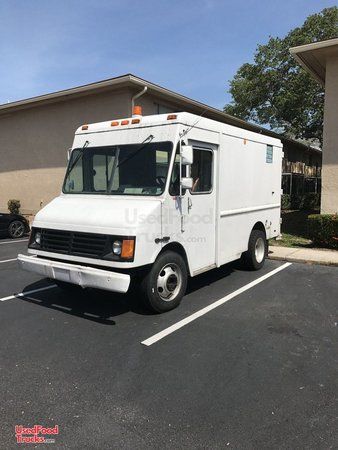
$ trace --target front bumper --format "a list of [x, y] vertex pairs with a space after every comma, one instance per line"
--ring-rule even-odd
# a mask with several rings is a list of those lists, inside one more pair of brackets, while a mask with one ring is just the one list
[[78, 285], [84, 288], [96, 288], [121, 293], [127, 293], [130, 283], [130, 275], [90, 267], [81, 265], [70, 264], [62, 262], [39, 258], [35, 256], [28, 256], [19, 254], [18, 257], [19, 266], [23, 269], [53, 279]]

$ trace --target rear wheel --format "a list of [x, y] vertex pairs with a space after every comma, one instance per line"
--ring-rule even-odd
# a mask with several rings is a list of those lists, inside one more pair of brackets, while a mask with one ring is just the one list
[[242, 257], [245, 267], [251, 270], [259, 270], [264, 264], [266, 257], [268, 253], [268, 246], [265, 233], [260, 230], [252, 230], [249, 240], [248, 249], [245, 253], [243, 253]]
[[148, 273], [141, 282], [141, 286], [143, 293], [146, 306], [155, 312], [161, 313], [173, 309], [179, 305], [185, 293], [187, 284], [187, 269], [186, 264], [181, 255], [172, 251], [167, 251], [159, 256]]
[[15, 220], [9, 224], [8, 231], [9, 236], [14, 239], [15, 238], [22, 238], [25, 232], [25, 225], [22, 221], [18, 220]]

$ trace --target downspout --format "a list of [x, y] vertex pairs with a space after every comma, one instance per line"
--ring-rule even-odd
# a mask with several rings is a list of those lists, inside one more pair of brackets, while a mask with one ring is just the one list
[[139, 92], [132, 97], [131, 101], [132, 111], [132, 116], [134, 112], [135, 100], [139, 98], [147, 92], [148, 88], [147, 86], [143, 86], [145, 87]]

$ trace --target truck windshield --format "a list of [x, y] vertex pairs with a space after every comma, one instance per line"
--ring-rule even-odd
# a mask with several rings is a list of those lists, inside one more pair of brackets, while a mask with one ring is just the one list
[[169, 142], [152, 143], [148, 142], [137, 144], [116, 146], [90, 147], [79, 148], [72, 151], [63, 187], [63, 192], [69, 194], [77, 194], [81, 193], [113, 195], [133, 195], [152, 196], [162, 194], [165, 187], [173, 144]]

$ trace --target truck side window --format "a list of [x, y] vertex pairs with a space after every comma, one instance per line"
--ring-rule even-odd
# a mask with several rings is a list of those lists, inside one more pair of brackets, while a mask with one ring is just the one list
[[194, 161], [191, 167], [191, 175], [193, 179], [193, 186], [191, 190], [191, 194], [200, 193], [209, 193], [212, 189], [212, 158], [213, 154], [211, 150], [194, 149]]
[[[180, 161], [179, 150], [177, 149], [175, 157], [175, 159], [172, 171], [171, 179], [169, 187], [169, 194], [173, 196], [177, 196], [180, 195]], [[182, 194], [184, 197], [186, 190], [186, 189], [182, 189]], [[185, 170], [183, 167], [183, 171]]]
[[169, 194], [173, 196], [176, 196], [180, 194], [180, 173], [179, 175], [180, 167], [180, 157], [178, 152], [177, 150], [175, 157], [174, 165], [173, 166], [170, 184], [169, 189]]

